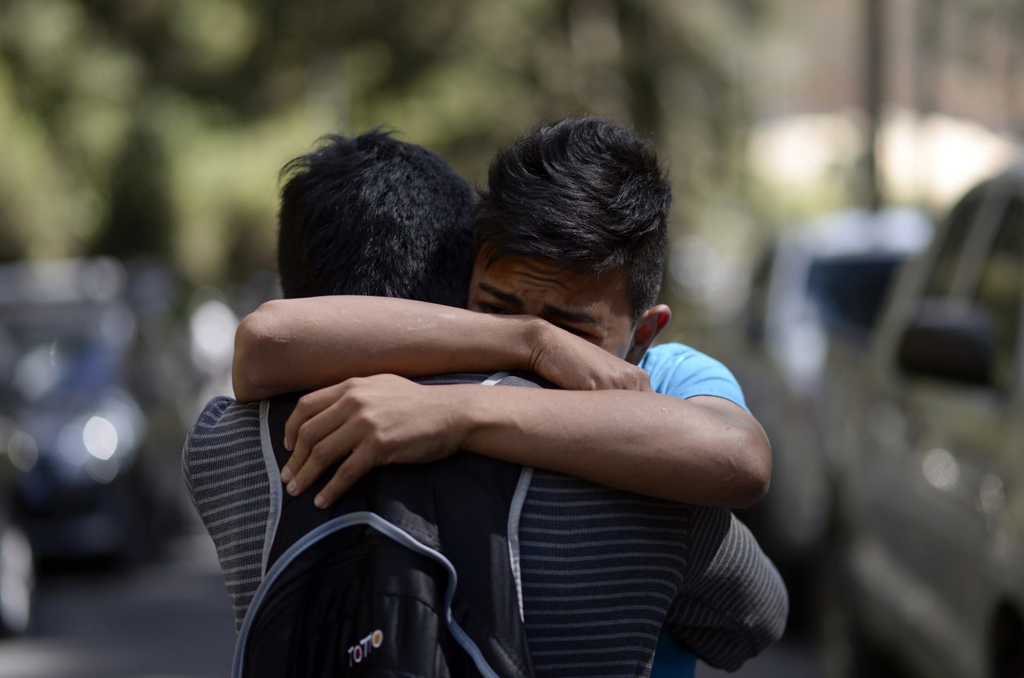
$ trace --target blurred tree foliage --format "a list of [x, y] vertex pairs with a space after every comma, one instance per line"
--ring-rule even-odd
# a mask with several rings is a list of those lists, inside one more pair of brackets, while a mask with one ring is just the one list
[[434, 149], [478, 184], [494, 151], [540, 122], [590, 113], [608, 116], [653, 137], [670, 167], [677, 194], [677, 225], [716, 197], [741, 194], [743, 135], [749, 112], [744, 83], [750, 56], [744, 50], [764, 11], [759, 0], [439, 0], [430, 2], [287, 0], [0, 0], [0, 258], [43, 258], [101, 251], [123, 256], [145, 254], [169, 258], [194, 282], [221, 282], [273, 264], [277, 171], [286, 160], [310, 149], [317, 136], [337, 130], [354, 133], [382, 124], [399, 129], [406, 139]]

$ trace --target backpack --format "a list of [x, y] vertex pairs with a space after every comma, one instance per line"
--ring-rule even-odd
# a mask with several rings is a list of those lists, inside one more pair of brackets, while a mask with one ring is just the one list
[[[294, 498], [282, 492], [279, 515], [270, 521], [274, 534], [265, 576], [250, 605], [236, 644], [233, 678], [340, 676], [403, 678], [531, 678], [532, 670], [524, 630], [518, 564], [518, 519], [533, 470], [466, 452], [460, 452], [431, 464], [397, 465], [375, 468], [327, 510], [316, 509], [311, 500], [335, 472], [333, 468], [303, 495]], [[284, 425], [301, 393], [265, 400], [261, 410], [261, 429], [281, 470], [291, 454], [283, 447]], [[488, 375], [450, 375], [419, 380], [430, 385], [466, 383], [543, 386], [532, 379], [503, 373]]]

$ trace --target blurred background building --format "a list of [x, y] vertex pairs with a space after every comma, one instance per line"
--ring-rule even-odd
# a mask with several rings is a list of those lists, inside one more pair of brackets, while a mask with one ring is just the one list
[[[733, 367], [776, 445], [775, 499], [746, 517], [793, 582], [818, 580], [834, 546], [836, 474], [851, 454], [828, 447], [839, 428], [870, 426], [848, 410], [836, 415], [829, 357], [836, 330], [866, 351], [901, 265], [927, 251], [941, 220], [968, 190], [1018, 161], [1024, 124], [1024, 3], [1008, 0], [467, 0], [340, 2], [321, 0], [0, 0], [0, 382], [0, 466], [0, 543], [10, 543], [9, 588], [0, 587], [0, 628], [20, 631], [33, 595], [44, 599], [37, 634], [47, 638], [75, 584], [47, 578], [34, 590], [25, 552], [55, 560], [95, 554], [151, 563], [157, 537], [190, 530], [191, 512], [175, 474], [182, 437], [207, 398], [230, 391], [231, 339], [239, 318], [276, 294], [274, 268], [278, 170], [329, 132], [358, 133], [382, 124], [435, 151], [479, 187], [494, 152], [541, 122], [588, 114], [607, 116], [652, 138], [671, 174], [675, 195], [664, 299], [678, 310], [670, 335], [707, 349]], [[798, 625], [821, 626], [815, 588], [796, 592]], [[6, 658], [27, 656], [18, 670], [37, 665], [11, 641], [0, 642], [0, 677]], [[822, 664], [802, 659], [794, 671], [816, 676]], [[81, 675], [66, 667], [10, 675]], [[62, 430], [78, 436], [62, 448]], [[51, 446], [62, 461], [45, 461]]]

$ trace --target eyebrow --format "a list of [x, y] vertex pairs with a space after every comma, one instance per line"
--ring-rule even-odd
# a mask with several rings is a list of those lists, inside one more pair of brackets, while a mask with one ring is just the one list
[[[593, 316], [583, 312], [572, 311], [548, 305], [544, 305], [543, 312], [547, 315], [553, 316], [565, 322], [580, 324], [599, 324], [598, 319]], [[522, 300], [513, 294], [499, 289], [487, 283], [479, 282], [478, 287], [496, 298], [521, 308], [523, 305]]]

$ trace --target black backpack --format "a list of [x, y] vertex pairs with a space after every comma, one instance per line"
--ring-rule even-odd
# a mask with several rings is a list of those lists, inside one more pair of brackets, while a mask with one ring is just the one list
[[[254, 597], [237, 640], [233, 673], [234, 678], [338, 676], [422, 678], [474, 677], [499, 678], [531, 678], [532, 670], [524, 632], [518, 566], [517, 520], [533, 470], [461, 451], [444, 460], [429, 464], [388, 466], [374, 469], [326, 511], [314, 507], [311, 500], [333, 474], [333, 469], [299, 498], [284, 493], [264, 579]], [[301, 394], [290, 394], [265, 402], [261, 424], [271, 441], [279, 470], [291, 455], [283, 447], [284, 424]], [[429, 384], [479, 383], [530, 386], [542, 385], [534, 379], [500, 373], [488, 379], [486, 375], [450, 375], [419, 380]]]

